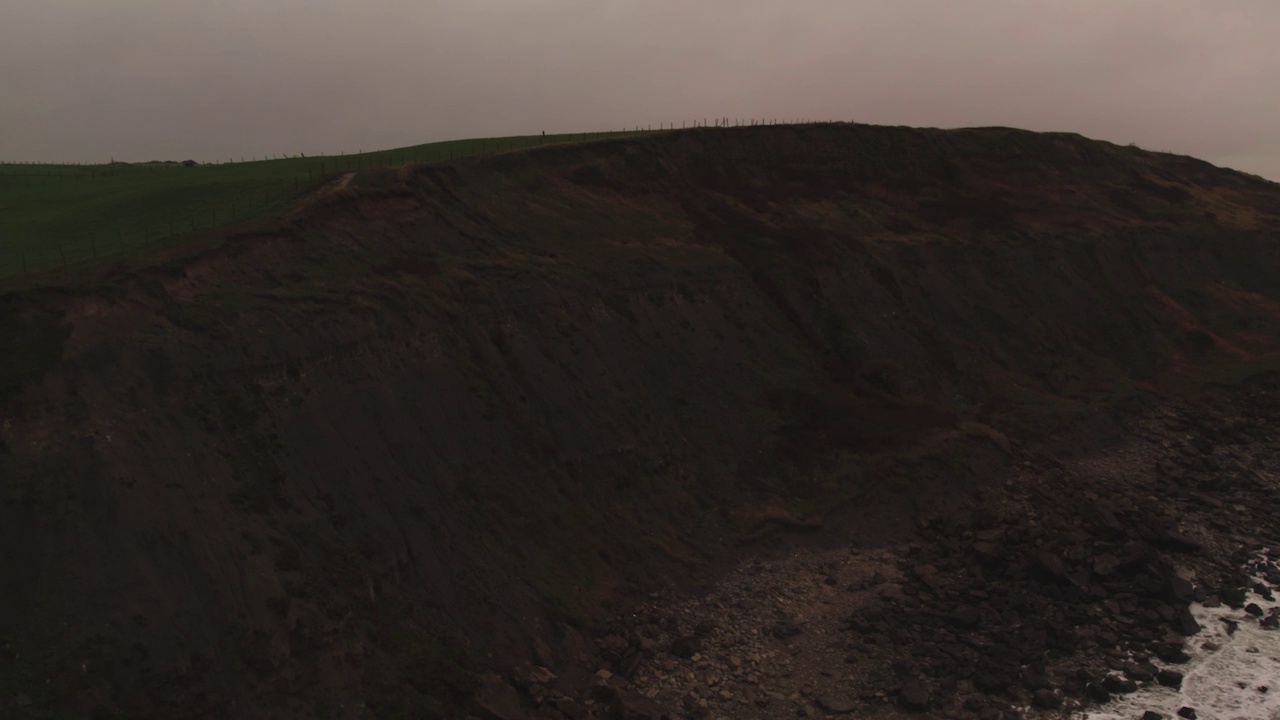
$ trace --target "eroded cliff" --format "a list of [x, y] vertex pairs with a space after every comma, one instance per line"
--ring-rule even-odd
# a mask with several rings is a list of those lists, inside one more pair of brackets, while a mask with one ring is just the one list
[[[814, 527], [826, 513], [887, 528], [939, 506], [962, 505], [1014, 441], [1135, 393], [1180, 393], [1272, 365], [1280, 342], [1277, 185], [1197, 161], [1084, 139], [996, 128], [954, 131], [827, 125], [692, 131], [565, 146], [359, 176], [345, 188], [309, 199], [276, 224], [139, 268], [120, 268], [96, 286], [46, 290], [5, 298], [0, 313], [0, 644], [0, 705], [38, 718], [61, 709], [144, 717], [353, 717], [441, 711], [472, 682], [472, 669], [563, 653], [564, 627], [583, 627], [630, 602], [630, 593], [695, 571], [770, 527]], [[908, 454], [922, 470], [894, 471]]]

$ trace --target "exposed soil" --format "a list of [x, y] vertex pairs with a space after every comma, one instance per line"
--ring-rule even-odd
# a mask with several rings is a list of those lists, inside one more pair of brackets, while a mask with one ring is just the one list
[[335, 194], [347, 188], [355, 177], [357, 173], [353, 172], [349, 172], [341, 175], [316, 190], [315, 194], [321, 196], [326, 196]]
[[[1268, 446], [1255, 420], [1272, 416], [1269, 387], [1256, 404], [1194, 400], [1207, 383], [1229, 384], [1280, 364], [1280, 194], [1274, 184], [1202, 162], [1068, 136], [991, 128], [955, 131], [831, 125], [703, 130], [576, 144], [370, 173], [341, 192], [324, 192], [252, 233], [164, 253], [150, 265], [118, 268], [101, 282], [0, 297], [0, 717], [339, 719], [546, 715], [637, 715], [658, 702], [746, 718], [806, 711], [897, 712], [903, 696], [945, 715], [1030, 702], [1073, 702], [1084, 690], [1077, 664], [1096, 685], [1107, 648], [1125, 642], [1143, 652], [1186, 619], [1180, 570], [1211, 592], [1221, 589], [1238, 534], [1265, 528]], [[695, 603], [683, 593], [743, 557]], [[702, 644], [698, 661], [667, 653], [684, 636]], [[575, 699], [547, 698], [543, 665]]]

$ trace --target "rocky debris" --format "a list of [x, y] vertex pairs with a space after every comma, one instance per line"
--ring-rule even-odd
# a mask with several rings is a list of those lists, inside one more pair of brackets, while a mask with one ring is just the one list
[[[1211, 459], [1193, 442], [1164, 443], [1174, 425], [1183, 436], [1215, 426], [1221, 419], [1198, 411], [1147, 420], [1147, 440], [1102, 453], [1077, 453], [1065, 461], [1031, 453], [1011, 468], [1003, 494], [988, 500], [979, 513], [936, 516], [921, 522], [918, 534], [899, 545], [875, 548], [807, 548], [749, 558], [703, 596], [679, 600], [662, 595], [642, 604], [602, 635], [601, 653], [611, 671], [627, 673], [636, 693], [685, 717], [762, 719], [795, 716], [875, 715], [888, 705], [950, 717], [995, 718], [1021, 713], [1052, 715], [1136, 691], [1141, 682], [1179, 687], [1182, 675], [1170, 667], [1190, 660], [1184, 645], [1200, 629], [1189, 609], [1191, 601], [1220, 602], [1243, 609], [1251, 593], [1270, 589], [1239, 574], [1245, 559], [1234, 525], [1215, 524], [1221, 512], [1250, 513], [1252, 527], [1273, 527], [1268, 508], [1228, 467], [1280, 465], [1280, 447], [1264, 462], [1252, 442], [1237, 442], [1216, 429]], [[1172, 466], [1180, 472], [1134, 471], [1153, 455], [1149, 468]]]
[[1158, 712], [1152, 711], [1146, 711], [1142, 716], [1141, 720], [1165, 720], [1164, 716]]
[[1179, 717], [1185, 718], [1187, 720], [1197, 720], [1197, 713], [1195, 709], [1183, 706], [1185, 707], [1180, 708], [1177, 713]]

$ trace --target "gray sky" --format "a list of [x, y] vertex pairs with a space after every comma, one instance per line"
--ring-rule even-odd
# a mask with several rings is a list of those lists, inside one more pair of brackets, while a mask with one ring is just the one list
[[234, 158], [275, 153], [355, 151], [464, 137], [615, 128], [718, 116], [832, 119], [940, 127], [999, 125], [1064, 131], [1193, 155], [1280, 181], [1280, 2], [1273, 0], [86, 0], [2, 0], [0, 9], [0, 159], [59, 161]]

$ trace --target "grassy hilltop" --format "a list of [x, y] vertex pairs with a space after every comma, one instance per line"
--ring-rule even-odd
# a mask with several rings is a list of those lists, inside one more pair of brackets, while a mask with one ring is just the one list
[[0, 285], [18, 283], [26, 275], [67, 268], [97, 259], [125, 256], [145, 247], [161, 247], [201, 232], [268, 216], [341, 173], [415, 163], [439, 161], [624, 133], [614, 132], [481, 138], [432, 143], [396, 149], [337, 156], [299, 157], [188, 166], [180, 162], [115, 163], [96, 165], [52, 165], [0, 164]]

